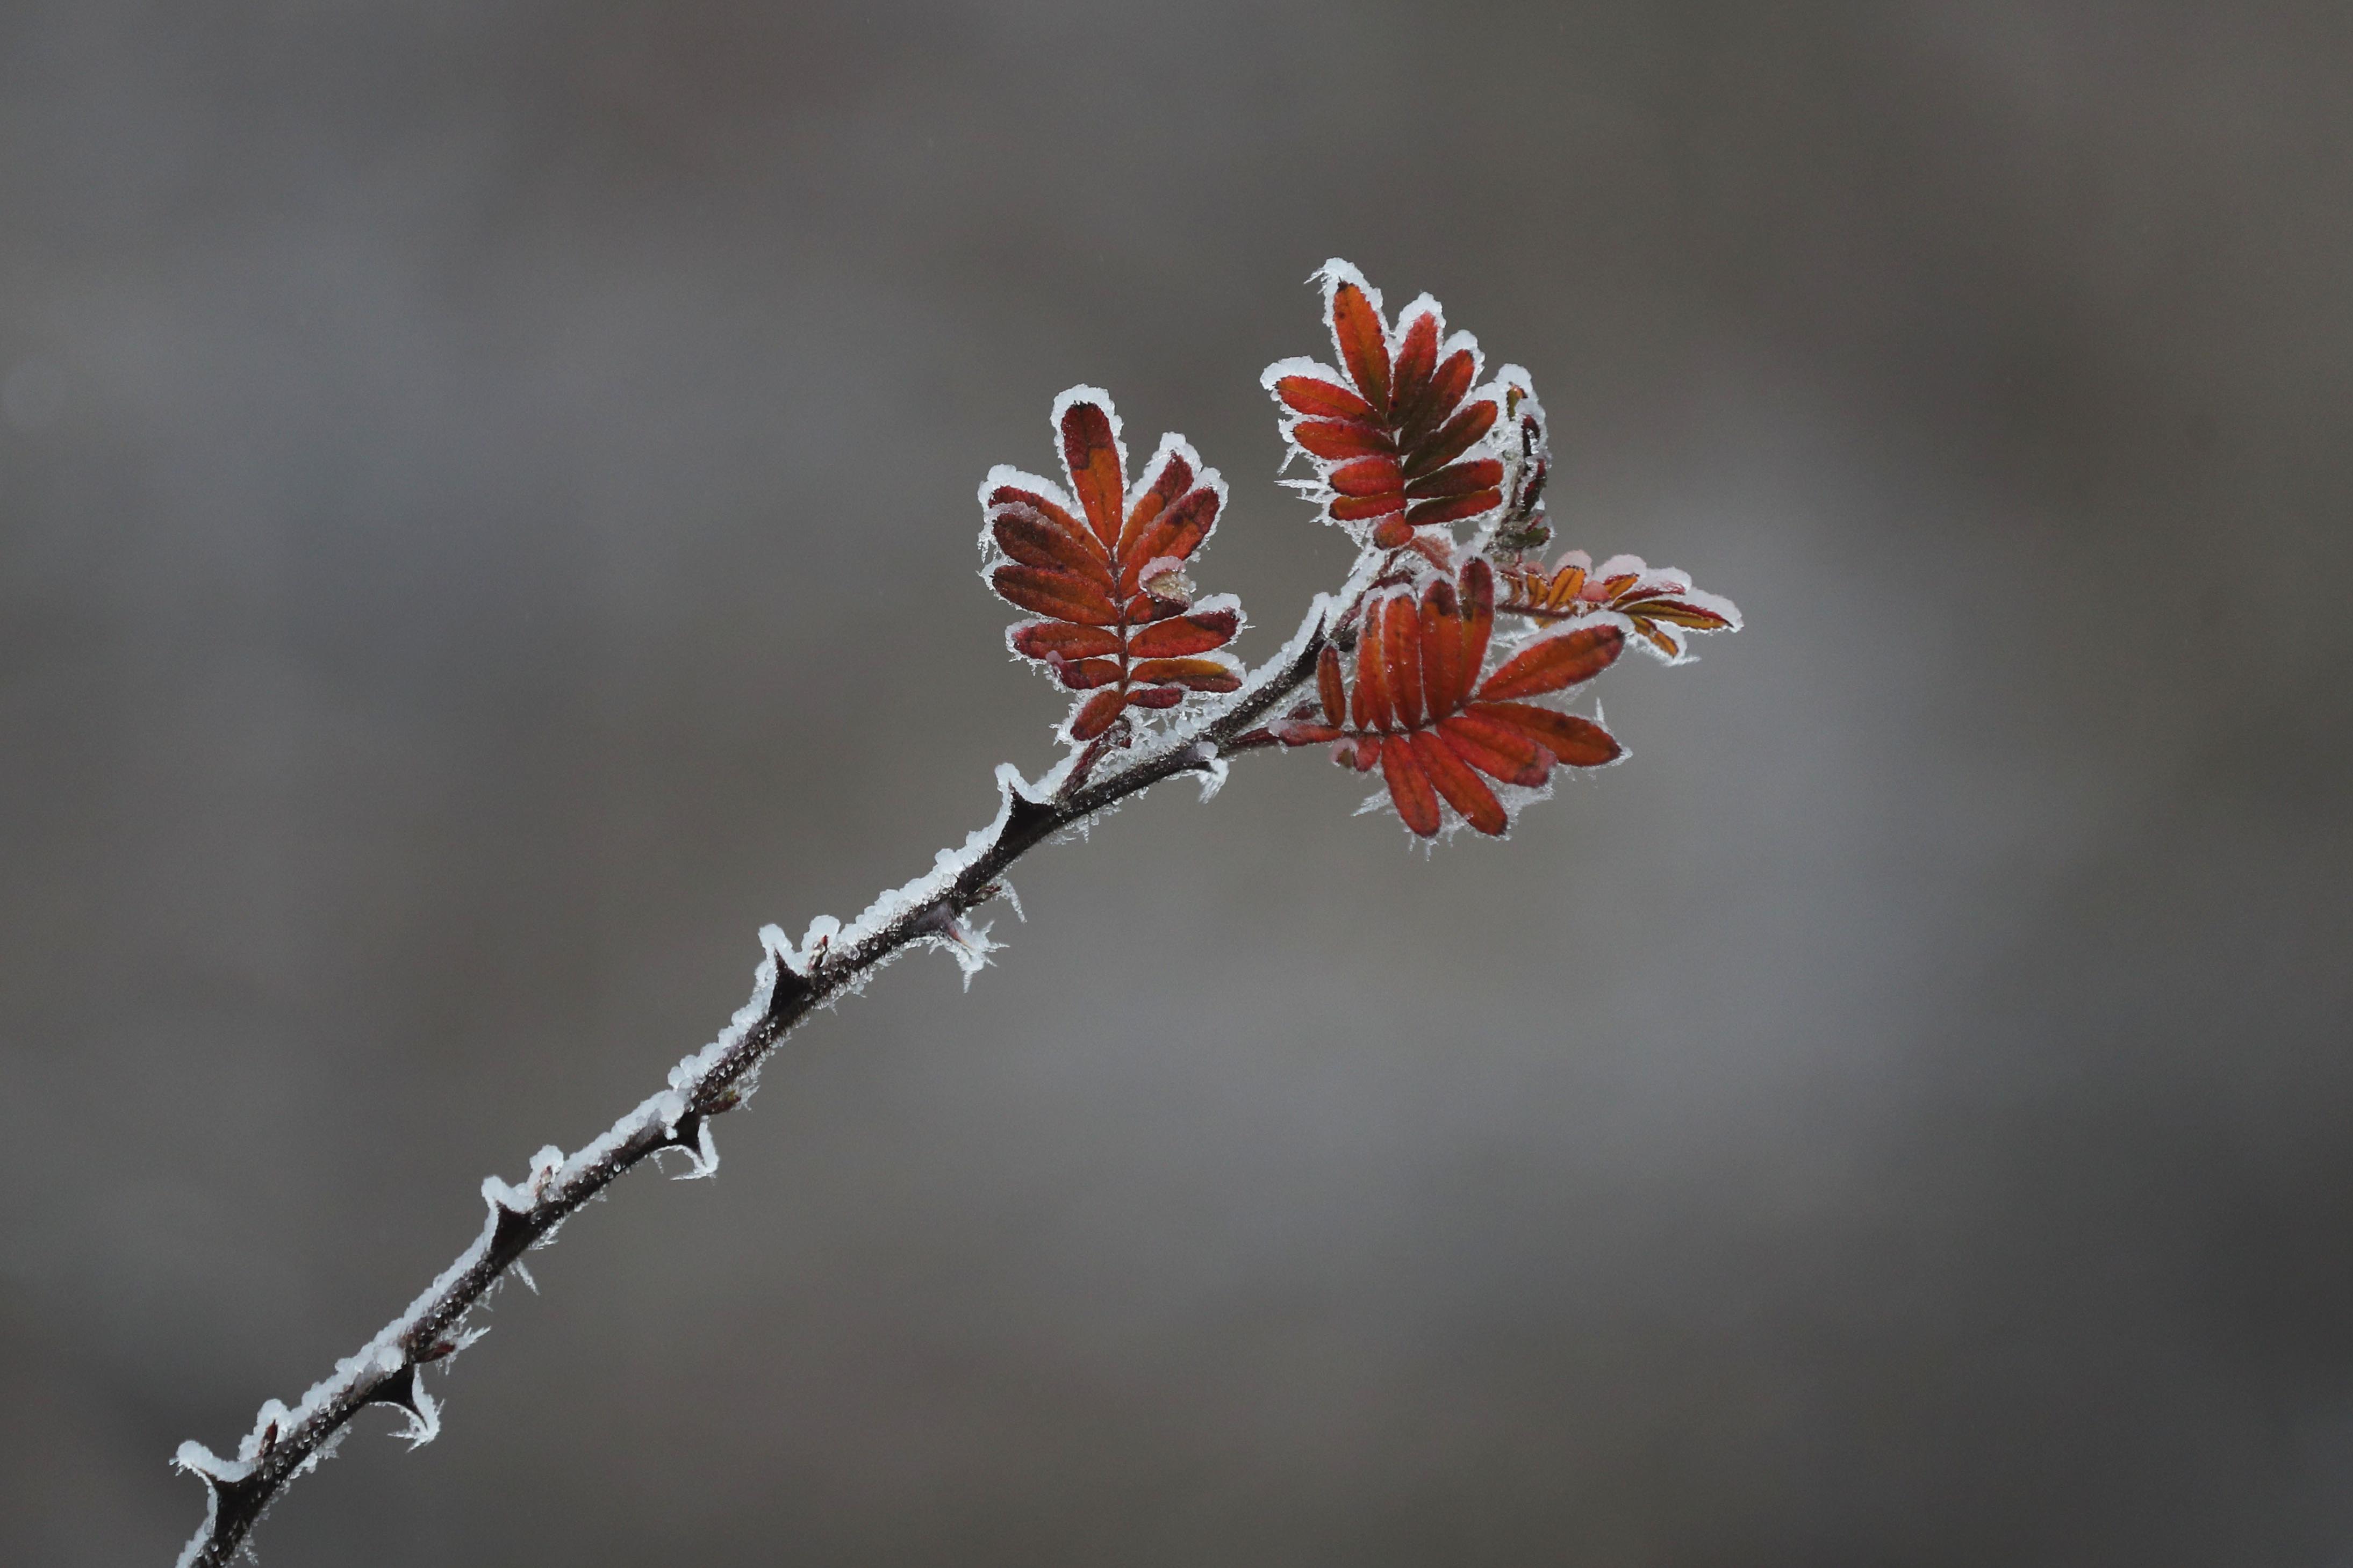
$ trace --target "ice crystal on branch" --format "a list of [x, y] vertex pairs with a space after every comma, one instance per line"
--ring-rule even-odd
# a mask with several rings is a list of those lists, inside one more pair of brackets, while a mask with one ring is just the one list
[[1166, 435], [1134, 488], [1128, 487], [1121, 425], [1107, 393], [1079, 385], [1057, 398], [1053, 416], [1068, 487], [1000, 465], [981, 487], [987, 580], [1002, 599], [1041, 617], [1009, 628], [1012, 651], [1047, 668], [1070, 690], [1090, 693], [1077, 703], [1064, 728], [1070, 741], [1083, 743], [1103, 734], [1129, 710], [1168, 710], [1192, 693], [1229, 693], [1240, 687], [1241, 668], [1221, 650], [1242, 624], [1239, 601], [1227, 595], [1196, 603], [1184, 567], [1213, 531], [1227, 495], [1223, 481], [1179, 435]]

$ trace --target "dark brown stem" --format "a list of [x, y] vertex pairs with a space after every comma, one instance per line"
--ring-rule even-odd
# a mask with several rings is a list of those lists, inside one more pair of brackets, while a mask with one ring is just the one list
[[885, 917], [789, 955], [775, 936], [754, 999], [718, 1045], [673, 1071], [670, 1091], [649, 1099], [571, 1158], [543, 1149], [520, 1189], [495, 1179], [484, 1184], [491, 1210], [475, 1241], [404, 1313], [290, 1410], [272, 1400], [234, 1460], [223, 1460], [193, 1443], [182, 1446], [177, 1463], [206, 1479], [211, 1496], [207, 1520], [179, 1558], [180, 1568], [227, 1568], [265, 1511], [288, 1485], [323, 1458], [329, 1441], [368, 1405], [389, 1405], [407, 1413], [411, 1439], [423, 1442], [438, 1431], [438, 1407], [420, 1382], [419, 1368], [448, 1357], [469, 1342], [464, 1321], [526, 1250], [548, 1241], [558, 1226], [623, 1173], [667, 1150], [678, 1150], [703, 1173], [716, 1159], [708, 1123], [749, 1097], [761, 1064], [813, 1008], [854, 989], [866, 975], [914, 944], [961, 941], [966, 913], [999, 894], [1001, 874], [1028, 850], [1157, 783], [1181, 773], [1211, 772], [1232, 752], [1268, 743], [1259, 721], [1311, 678], [1328, 626], [1338, 621], [1325, 603], [1274, 662], [1253, 674], [1231, 702], [1195, 725], [1146, 742], [1090, 781], [1109, 753], [1092, 746], [1058, 788], [1040, 800], [1005, 782], [1003, 805], [987, 840], [943, 882], [935, 872], [875, 906]]

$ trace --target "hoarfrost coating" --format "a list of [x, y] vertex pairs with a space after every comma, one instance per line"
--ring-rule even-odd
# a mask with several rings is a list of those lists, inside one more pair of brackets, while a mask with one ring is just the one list
[[1191, 773], [1207, 802], [1227, 783], [1234, 757], [1254, 750], [1317, 749], [1387, 786], [1366, 801], [1426, 845], [1466, 828], [1500, 839], [1564, 768], [1592, 771], [1624, 756], [1601, 722], [1537, 701], [1583, 686], [1635, 640], [1672, 664], [1687, 661], [1692, 634], [1739, 629], [1738, 610], [1675, 571], [1573, 550], [1547, 567], [1532, 553], [1551, 537], [1542, 501], [1553, 464], [1543, 409], [1525, 370], [1508, 364], [1482, 384], [1483, 352], [1424, 293], [1390, 322], [1370, 281], [1336, 258], [1315, 274], [1336, 363], [1281, 359], [1264, 374], [1290, 456], [1308, 458], [1316, 478], [1293, 482], [1360, 546], [1341, 588], [1314, 597], [1292, 636], [1253, 669], [1226, 650], [1246, 624], [1235, 595], [1198, 596], [1187, 571], [1226, 513], [1227, 485], [1182, 436], [1166, 434], [1132, 481], [1122, 419], [1102, 388], [1071, 386], [1050, 405], [1060, 481], [998, 465], [982, 485], [984, 575], [995, 594], [1036, 618], [1009, 628], [1008, 646], [1078, 696], [1059, 728], [1063, 751], [1034, 783], [1010, 762], [996, 767], [997, 808], [987, 822], [849, 921], [818, 914], [797, 944], [776, 925], [763, 926], [752, 994], [713, 1040], [674, 1063], [659, 1089], [575, 1152], [542, 1146], [518, 1180], [483, 1179], [484, 1216], [475, 1238], [404, 1310], [291, 1406], [266, 1400], [231, 1458], [188, 1441], [174, 1461], [206, 1485], [206, 1521], [180, 1556], [183, 1568], [224, 1568], [283, 1488], [333, 1453], [360, 1409], [396, 1407], [412, 1445], [433, 1440], [441, 1413], [423, 1377], [482, 1337], [467, 1321], [511, 1272], [531, 1284], [523, 1258], [627, 1170], [678, 1153], [681, 1180], [715, 1173], [713, 1120], [756, 1093], [763, 1063], [810, 1012], [860, 993], [878, 971], [916, 947], [944, 951], [969, 982], [1002, 948], [974, 911], [999, 897], [1022, 915], [1006, 870], [1037, 844], [1085, 837], [1096, 820], [1155, 784]]

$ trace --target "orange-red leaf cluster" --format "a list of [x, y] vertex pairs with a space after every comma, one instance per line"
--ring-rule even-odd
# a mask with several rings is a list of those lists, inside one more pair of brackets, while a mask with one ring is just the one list
[[1598, 613], [1625, 616], [1636, 633], [1669, 660], [1683, 657], [1684, 631], [1712, 632], [1737, 627], [1736, 614], [1726, 602], [1695, 592], [1680, 574], [1651, 571], [1638, 557], [1618, 557], [1595, 569], [1583, 552], [1571, 552], [1549, 574], [1538, 567], [1513, 563], [1504, 568], [1504, 609], [1542, 622], [1558, 622]]
[[1082, 386], [1058, 401], [1056, 420], [1068, 490], [1033, 476], [998, 468], [982, 490], [987, 526], [983, 543], [1001, 557], [987, 573], [991, 586], [1008, 602], [1041, 617], [1011, 627], [1008, 639], [1014, 651], [1046, 667], [1071, 690], [1090, 693], [1073, 712], [1067, 732], [1079, 742], [1103, 735], [1128, 709], [1168, 710], [1190, 692], [1229, 692], [1239, 688], [1241, 674], [1230, 657], [1218, 653], [1240, 628], [1240, 609], [1229, 600], [1195, 604], [1182, 569], [1215, 527], [1224, 495], [1222, 484], [1180, 437], [1167, 437], [1134, 490], [1127, 486], [1118, 421], [1107, 395]]
[[1510, 816], [1488, 780], [1520, 787], [1541, 786], [1555, 765], [1594, 766], [1613, 761], [1621, 751], [1614, 738], [1593, 721], [1524, 700], [1566, 689], [1590, 679], [1616, 659], [1623, 645], [1616, 625], [1599, 625], [1539, 638], [1522, 647], [1491, 673], [1485, 670], [1496, 609], [1494, 576], [1485, 561], [1473, 558], [1456, 580], [1434, 579], [1417, 595], [1409, 589], [1367, 601], [1359, 624], [1353, 659], [1327, 645], [1319, 660], [1316, 707], [1297, 713], [1275, 731], [1286, 744], [1339, 741], [1338, 759], [1362, 772], [1378, 766], [1400, 817], [1415, 834], [1430, 837], [1442, 826], [1441, 801], [1481, 834], [1502, 835]]
[[1482, 365], [1477, 346], [1467, 333], [1446, 337], [1440, 306], [1426, 295], [1407, 309], [1393, 331], [1383, 321], [1377, 295], [1352, 266], [1335, 259], [1324, 269], [1329, 324], [1342, 368], [1293, 359], [1269, 367], [1264, 382], [1283, 410], [1285, 437], [1314, 464], [1327, 518], [1361, 531], [1381, 549], [1401, 547], [1421, 528], [1481, 518], [1503, 504], [1504, 465], [1488, 448], [1499, 409], [1493, 395], [1472, 390]]

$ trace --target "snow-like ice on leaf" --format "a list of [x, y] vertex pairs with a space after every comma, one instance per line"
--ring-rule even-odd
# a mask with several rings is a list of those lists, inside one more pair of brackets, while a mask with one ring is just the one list
[[1314, 468], [1314, 479], [1289, 482], [1322, 507], [1325, 519], [1381, 550], [1402, 546], [1420, 530], [1490, 519], [1503, 503], [1504, 467], [1491, 437], [1500, 412], [1496, 388], [1478, 385], [1483, 362], [1476, 342], [1468, 332], [1447, 333], [1441, 306], [1426, 293], [1406, 307], [1393, 326], [1384, 321], [1381, 296], [1352, 264], [1334, 258], [1317, 274], [1338, 368], [1305, 357], [1278, 361], [1264, 372], [1261, 382], [1278, 405], [1284, 439]]
[[1494, 644], [1495, 582], [1488, 562], [1473, 557], [1453, 580], [1433, 574], [1418, 594], [1409, 587], [1370, 599], [1363, 609], [1352, 658], [1327, 645], [1319, 660], [1316, 698], [1272, 727], [1276, 737], [1290, 746], [1335, 742], [1335, 760], [1361, 773], [1378, 767], [1398, 816], [1417, 837], [1434, 837], [1450, 820], [1498, 837], [1509, 829], [1514, 808], [1546, 785], [1555, 766], [1597, 767], [1619, 759], [1622, 748], [1598, 722], [1532, 700], [1581, 685], [1616, 660], [1624, 637], [1615, 624], [1547, 633], [1509, 646]]
[[1695, 589], [1687, 574], [1670, 568], [1651, 568], [1637, 555], [1616, 555], [1595, 567], [1586, 551], [1567, 551], [1551, 570], [1514, 563], [1503, 568], [1504, 595], [1499, 608], [1542, 625], [1556, 626], [1573, 621], [1619, 626], [1654, 656], [1668, 663], [1687, 662], [1692, 634], [1740, 629], [1742, 622], [1737, 607], [1728, 599]]
[[1073, 744], [1094, 741], [1125, 715], [1166, 712], [1195, 693], [1231, 693], [1241, 685], [1243, 668], [1223, 649], [1243, 625], [1240, 603], [1229, 595], [1197, 600], [1184, 569], [1213, 531], [1228, 496], [1223, 480], [1180, 435], [1166, 435], [1133, 487], [1126, 481], [1127, 458], [1121, 424], [1107, 393], [1082, 384], [1058, 396], [1052, 413], [1065, 485], [999, 465], [981, 486], [985, 579], [1006, 602], [1039, 617], [1010, 627], [1008, 646], [1081, 696], [1063, 728]]

